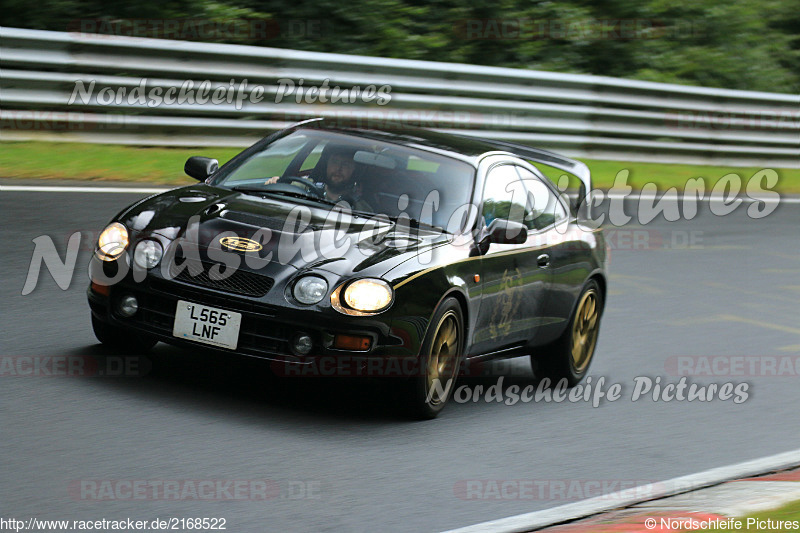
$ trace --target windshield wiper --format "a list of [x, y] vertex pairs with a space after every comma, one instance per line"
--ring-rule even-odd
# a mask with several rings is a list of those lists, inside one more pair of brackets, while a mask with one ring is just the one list
[[231, 187], [231, 190], [248, 193], [259, 194], [264, 194], [268, 192], [264, 189], [259, 187], [237, 186], [233, 186], [235, 187]]
[[411, 227], [416, 228], [420, 228], [424, 227], [441, 231], [441, 232], [449, 234], [450, 232], [441, 227], [425, 222], [419, 220], [414, 218], [410, 218], [406, 216], [402, 217], [398, 216], [386, 216], [391, 221], [397, 226], [401, 222]]
[[337, 203], [314, 195], [303, 193], [299, 191], [270, 190], [258, 187], [236, 186], [230, 189], [235, 191], [263, 195], [287, 196], [309, 200], [328, 205], [335, 205]]

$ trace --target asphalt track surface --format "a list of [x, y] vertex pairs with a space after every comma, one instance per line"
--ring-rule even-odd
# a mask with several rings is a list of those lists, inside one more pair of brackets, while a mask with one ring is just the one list
[[[166, 519], [172, 517], [225, 517], [228, 531], [436, 531], [551, 507], [596, 495], [592, 481], [607, 482], [609, 493], [628, 486], [667, 479], [797, 448], [800, 431], [797, 413], [798, 375], [693, 377], [697, 383], [748, 382], [749, 398], [743, 403], [630, 400], [635, 376], [661, 377], [665, 383], [679, 380], [667, 370], [675, 356], [751, 356], [800, 357], [800, 205], [783, 205], [760, 221], [748, 218], [743, 207], [723, 218], [712, 215], [705, 206], [693, 221], [667, 222], [660, 218], [642, 228], [633, 223], [613, 231], [647, 231], [633, 247], [633, 233], [612, 235], [610, 292], [590, 376], [623, 385], [622, 399], [593, 408], [590, 403], [453, 403], [433, 422], [408, 422], [398, 415], [379, 385], [366, 380], [300, 379], [276, 383], [260, 361], [182, 350], [160, 343], [148, 357], [152, 365], [143, 377], [0, 377], [0, 517], [53, 519]], [[91, 246], [85, 237], [142, 194], [97, 194], [0, 191], [1, 355], [6, 356], [87, 355], [104, 365], [111, 357], [93, 338], [85, 296], [87, 263]], [[282, 494], [266, 501], [136, 500], [86, 501], [69, 489], [78, 480], [260, 480], [275, 481]], [[62, 291], [44, 269], [32, 294], [21, 296], [36, 236], [50, 235], [63, 256], [69, 234], [84, 231], [84, 244], [70, 288]], [[465, 480], [536, 480], [545, 486], [544, 493], [486, 500], [460, 498]], [[494, 365], [506, 373], [505, 386], [535, 384], [526, 359]], [[496, 383], [496, 376], [464, 380], [471, 387]], [[562, 481], [587, 493], [558, 494]], [[694, 247], [672, 246], [694, 237]]]

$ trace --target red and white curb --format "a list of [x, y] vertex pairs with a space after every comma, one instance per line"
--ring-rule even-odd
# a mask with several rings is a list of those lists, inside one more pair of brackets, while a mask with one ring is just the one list
[[[563, 525], [544, 529], [550, 533], [623, 533], [655, 531], [660, 532], [702, 528], [703, 524], [724, 522], [730, 519], [742, 518], [755, 513], [772, 510], [800, 499], [800, 468], [767, 476], [730, 481], [713, 487], [636, 505], [631, 507]], [[709, 525], [704, 529], [715, 529]]]
[[611, 494], [604, 495], [550, 509], [489, 521], [449, 531], [448, 533], [497, 533], [526, 532], [548, 528], [557, 533], [604, 531], [634, 532], [660, 531], [660, 517], [691, 518], [698, 520], [724, 519], [775, 508], [800, 498], [800, 449], [793, 451], [702, 472]]

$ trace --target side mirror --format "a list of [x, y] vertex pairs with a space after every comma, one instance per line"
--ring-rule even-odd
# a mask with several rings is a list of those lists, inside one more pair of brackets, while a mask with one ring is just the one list
[[487, 230], [488, 238], [490, 243], [501, 244], [523, 244], [527, 239], [527, 227], [521, 223], [504, 219], [493, 219]]
[[193, 156], [186, 161], [184, 168], [186, 174], [200, 181], [204, 181], [219, 169], [218, 160], [205, 157]]

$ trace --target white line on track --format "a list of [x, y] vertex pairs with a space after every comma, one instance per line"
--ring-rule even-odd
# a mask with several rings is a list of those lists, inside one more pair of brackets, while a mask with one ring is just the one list
[[[648, 200], [660, 199], [670, 201], [683, 201], [683, 196], [670, 195], [659, 197], [652, 194], [643, 194], [632, 193], [628, 195], [617, 193], [604, 193], [604, 199], [624, 199], [629, 201], [642, 200]], [[795, 204], [800, 203], [800, 197], [794, 196], [784, 196], [778, 199], [755, 199], [748, 197], [736, 197], [747, 203], [764, 202], [770, 204], [784, 204], [788, 203]], [[734, 198], [707, 197], [700, 200], [708, 202], [712, 201], [717, 202], [723, 202], [730, 203]]]
[[548, 509], [481, 523], [449, 531], [448, 533], [496, 533], [527, 532], [594, 515], [614, 509], [628, 507], [636, 504], [692, 491], [737, 479], [750, 477], [790, 468], [800, 465], [800, 449], [710, 470], [640, 487], [634, 490], [630, 489]]
[[[36, 186], [0, 185], [0, 192], [48, 192], [55, 193], [66, 192], [89, 193], [122, 193], [153, 194], [170, 190], [170, 188], [158, 187], [142, 188], [132, 187], [76, 186]], [[640, 194], [632, 193], [628, 195], [617, 193], [604, 193], [604, 199], [624, 199], [629, 201], [642, 200], [652, 200], [658, 197], [651, 194]], [[779, 203], [784, 204], [800, 204], [800, 196], [786, 196], [779, 199], [756, 200], [749, 197], [738, 197], [745, 202], [751, 202], [763, 201], [769, 204]], [[682, 196], [668, 195], [660, 198], [669, 201], [683, 201]], [[716, 198], [705, 197], [701, 201], [708, 201], [721, 202], [723, 198]], [[724, 202], [729, 202], [733, 199], [725, 198]]]
[[146, 188], [124, 187], [101, 187], [57, 186], [32, 186], [0, 185], [0, 192], [52, 192], [56, 193], [65, 192], [90, 193], [123, 193], [152, 194], [166, 191], [170, 188]]

